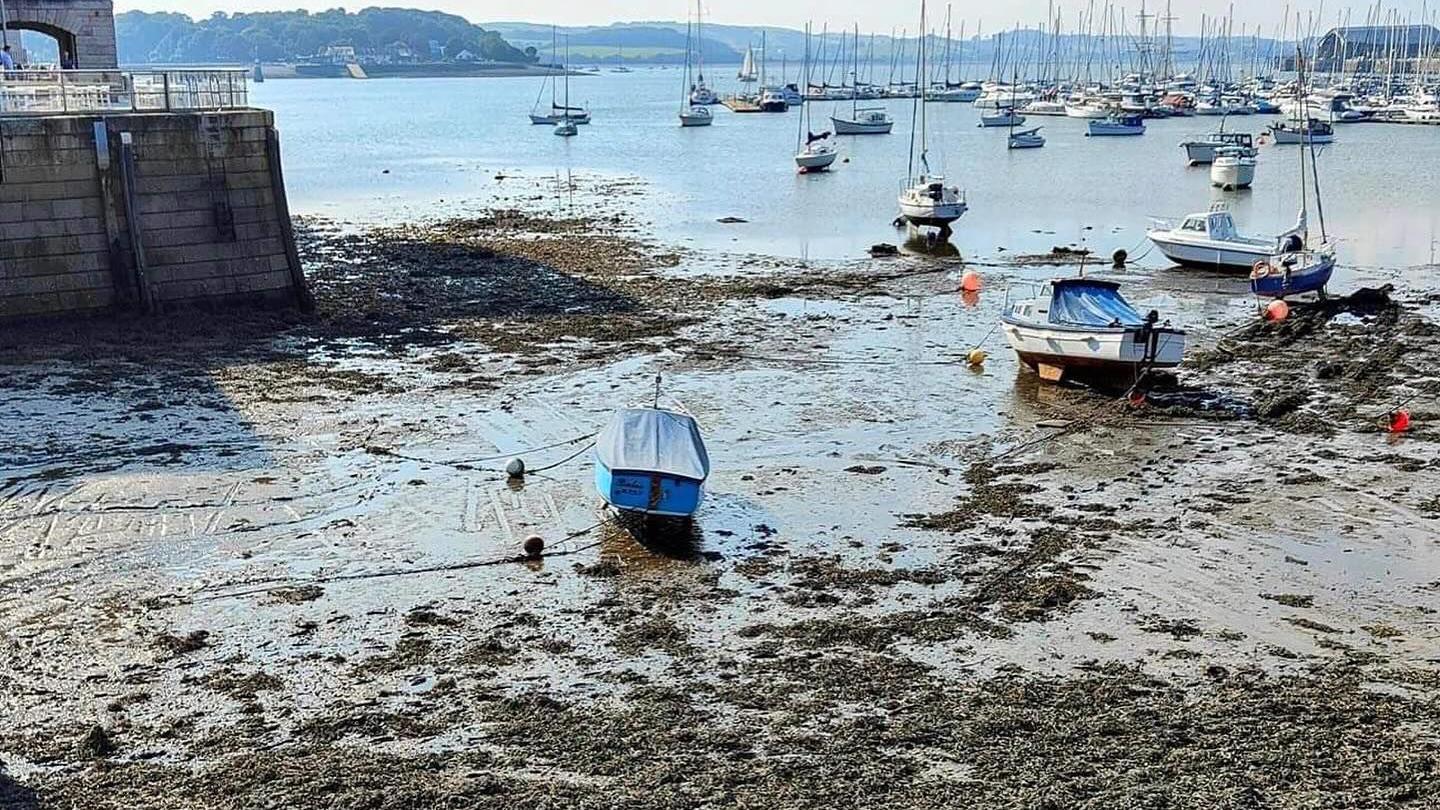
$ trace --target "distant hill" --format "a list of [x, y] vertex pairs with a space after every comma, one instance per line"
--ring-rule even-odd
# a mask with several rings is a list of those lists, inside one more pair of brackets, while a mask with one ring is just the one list
[[[560, 39], [558, 46], [559, 54], [552, 54], [552, 26], [524, 23], [491, 23], [485, 27], [500, 34], [517, 47], [534, 48], [543, 62], [558, 62], [563, 60], [567, 37], [572, 62], [600, 63], [635, 62], [672, 64], [683, 62], [686, 49], [685, 24], [665, 23], [651, 25], [643, 23], [557, 29]], [[740, 63], [744, 45], [738, 50], [726, 42], [711, 36], [707, 26], [702, 45], [704, 60], [711, 63]]]
[[514, 63], [535, 62], [535, 55], [510, 45], [500, 34], [475, 25], [461, 17], [437, 12], [387, 8], [368, 8], [353, 14], [340, 9], [314, 13], [304, 11], [227, 14], [221, 13], [197, 21], [178, 13], [125, 12], [116, 17], [120, 61], [125, 64], [176, 63], [192, 64], [303, 60], [309, 58], [353, 53], [361, 62], [437, 62], [464, 59]]

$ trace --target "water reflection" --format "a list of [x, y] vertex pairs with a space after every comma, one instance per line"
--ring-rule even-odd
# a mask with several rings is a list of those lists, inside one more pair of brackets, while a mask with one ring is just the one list
[[959, 248], [937, 232], [930, 230], [921, 232], [911, 231], [902, 246], [902, 252], [908, 255], [916, 255], [934, 258], [960, 258], [961, 254]]

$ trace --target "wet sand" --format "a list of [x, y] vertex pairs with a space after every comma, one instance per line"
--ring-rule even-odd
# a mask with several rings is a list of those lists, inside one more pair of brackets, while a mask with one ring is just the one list
[[[1006, 297], [1056, 270], [1026, 258], [981, 260], [988, 286], [977, 301], [957, 295], [961, 259], [921, 255], [822, 263], [688, 252], [629, 215], [625, 191], [579, 180], [582, 214], [533, 205], [384, 230], [309, 218], [299, 228], [319, 313], [211, 313], [19, 329], [0, 334], [1, 402], [10, 414], [0, 458], [0, 711], [0, 807], [1167, 807], [1429, 807], [1440, 801], [1440, 546], [1440, 358], [1432, 292], [1408, 289], [1298, 311], [1288, 324], [1260, 326], [1238, 280], [1131, 268], [1117, 273], [1132, 298], [1175, 314], [1193, 337], [1188, 365], [1140, 407], [1088, 389], [1040, 385], [990, 331]], [[704, 424], [717, 469], [696, 527], [639, 540], [599, 513], [584, 447], [613, 407], [648, 398], [656, 375]], [[530, 468], [558, 465], [513, 484], [500, 471], [508, 455], [531, 447]], [[1378, 426], [1402, 402], [1415, 427], [1397, 439]], [[528, 534], [547, 539], [543, 560], [521, 559]], [[992, 357], [976, 371], [962, 357], [982, 340]]]

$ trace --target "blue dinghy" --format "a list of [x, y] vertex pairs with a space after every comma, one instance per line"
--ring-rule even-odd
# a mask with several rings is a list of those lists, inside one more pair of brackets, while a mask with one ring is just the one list
[[688, 415], [655, 408], [636, 408], [619, 411], [597, 439], [595, 457], [595, 483], [598, 492], [609, 505], [620, 511], [675, 518], [690, 518], [698, 510], [710, 469], [709, 458], [696, 421]]

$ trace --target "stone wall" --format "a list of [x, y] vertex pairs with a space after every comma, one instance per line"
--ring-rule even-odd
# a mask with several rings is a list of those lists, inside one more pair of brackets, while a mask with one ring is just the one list
[[114, 69], [119, 66], [112, 0], [5, 0], [8, 17], [11, 28], [39, 31], [60, 40], [62, 50], [73, 50], [78, 68], [100, 70]]
[[151, 311], [204, 302], [308, 303], [304, 280], [296, 255], [279, 162], [279, 143], [269, 111], [247, 110], [204, 114], [143, 114], [112, 116], [57, 116], [0, 119], [0, 319], [120, 309]]

